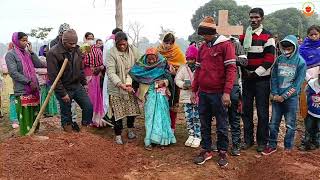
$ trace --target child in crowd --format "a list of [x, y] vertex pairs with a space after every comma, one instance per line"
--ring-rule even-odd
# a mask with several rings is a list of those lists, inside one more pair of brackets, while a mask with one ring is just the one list
[[[320, 27], [316, 25], [312, 25], [312, 26], [308, 28], [307, 32], [308, 36], [301, 45], [300, 50], [299, 49], [300, 54], [304, 59], [307, 65], [307, 71], [305, 80], [306, 80], [308, 84], [307, 89], [307, 98], [306, 102], [302, 102], [301, 107], [305, 106], [309, 107], [306, 113], [303, 113], [303, 115], [306, 114], [305, 121], [304, 120], [305, 126], [305, 134], [302, 140], [301, 146], [298, 148], [303, 151], [308, 150], [312, 150], [319, 147], [320, 135], [318, 134], [319, 130], [319, 126], [318, 126], [316, 121], [317, 117], [317, 106], [318, 96], [317, 98], [318, 91], [317, 87], [320, 61]], [[305, 96], [300, 98], [305, 100]]]
[[[40, 89], [40, 103], [41, 107], [43, 105], [46, 98], [51, 87], [51, 85], [50, 85], [47, 73], [47, 68], [36, 68], [35, 71], [36, 69], [37, 78], [39, 83]], [[56, 100], [55, 94], [52, 94], [44, 112], [44, 116], [49, 117], [51, 117], [59, 114], [57, 103], [57, 98]], [[44, 45], [40, 47], [39, 54], [39, 58], [43, 64], [46, 64], [46, 59], [47, 45]]]
[[[17, 115], [16, 110], [15, 98], [13, 88], [13, 82], [11, 77], [9, 76], [7, 67], [6, 63], [4, 59], [1, 59], [1, 67], [3, 78], [3, 82], [2, 80], [3, 86], [1, 92], [2, 97], [8, 97], [8, 99], [3, 98], [3, 102], [2, 103], [6, 100], [8, 100], [9, 108], [9, 118], [12, 128], [16, 129], [19, 128], [19, 124]], [[10, 51], [12, 48], [13, 50], [13, 43], [9, 43], [8, 47], [8, 51]], [[3, 107], [1, 107], [1, 110], [3, 110]]]
[[196, 61], [198, 54], [198, 50], [194, 45], [190, 45], [187, 50], [186, 53], [187, 64], [185, 65], [181, 65], [176, 75], [175, 80], [176, 85], [180, 88], [181, 88], [180, 95], [180, 103], [183, 103], [185, 115], [187, 126], [189, 136], [185, 143], [185, 146], [188, 146], [196, 148], [200, 146], [201, 138], [201, 133], [200, 129], [201, 125], [200, 120], [198, 108], [198, 105], [191, 102], [191, 85], [193, 80], [194, 74], [194, 72], [196, 68]]
[[304, 80], [306, 73], [306, 64], [303, 58], [299, 55], [298, 48], [298, 43], [297, 38], [293, 35], [289, 35], [280, 42], [280, 49], [282, 53], [277, 59], [272, 70], [271, 79], [271, 88], [272, 110], [272, 114], [271, 121], [269, 125], [270, 135], [267, 146], [262, 153], [264, 155], [269, 155], [277, 151], [277, 143], [279, 128], [281, 121], [283, 115], [285, 118], [286, 130], [286, 134], [284, 140], [284, 144], [285, 150], [289, 151], [293, 149], [296, 126], [296, 115], [298, 103], [298, 95], [300, 92], [300, 88]]

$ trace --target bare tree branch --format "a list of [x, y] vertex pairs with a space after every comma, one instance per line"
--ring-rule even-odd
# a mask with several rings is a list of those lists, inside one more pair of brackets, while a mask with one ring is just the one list
[[132, 41], [134, 46], [139, 47], [140, 33], [143, 28], [143, 25], [139, 24], [141, 23], [135, 22], [133, 23], [129, 22], [128, 31], [127, 29], [128, 36]]

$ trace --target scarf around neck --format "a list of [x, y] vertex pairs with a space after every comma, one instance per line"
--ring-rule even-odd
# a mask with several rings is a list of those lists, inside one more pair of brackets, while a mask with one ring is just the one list
[[263, 25], [261, 24], [258, 28], [253, 30], [251, 26], [249, 26], [246, 30], [245, 36], [244, 38], [243, 47], [246, 53], [247, 52], [250, 50], [250, 49], [252, 45], [252, 38], [253, 34], [257, 32], [262, 30], [263, 29]]

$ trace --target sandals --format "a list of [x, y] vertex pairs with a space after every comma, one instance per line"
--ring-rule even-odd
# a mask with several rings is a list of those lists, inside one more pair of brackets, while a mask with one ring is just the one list
[[147, 145], [149, 146], [145, 146], [145, 149], [149, 151], [153, 150], [152, 149], [152, 145]]

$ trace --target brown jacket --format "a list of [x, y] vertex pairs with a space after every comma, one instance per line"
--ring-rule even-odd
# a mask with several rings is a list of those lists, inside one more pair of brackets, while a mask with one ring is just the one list
[[69, 59], [68, 63], [64, 72], [55, 89], [56, 94], [60, 96], [61, 97], [65, 97], [63, 96], [67, 95], [67, 91], [72, 91], [82, 86], [86, 85], [86, 80], [84, 75], [83, 68], [81, 53], [78, 46], [77, 46], [73, 52], [68, 52], [64, 47], [60, 41], [59, 43], [51, 48], [47, 54], [47, 66], [48, 76], [51, 83], [53, 83], [55, 79], [56, 78], [65, 58]]

